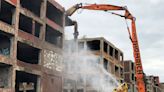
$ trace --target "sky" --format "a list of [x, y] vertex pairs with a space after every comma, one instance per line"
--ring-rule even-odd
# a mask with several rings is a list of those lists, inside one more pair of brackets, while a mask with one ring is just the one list
[[[159, 76], [161, 82], [164, 82], [164, 41], [164, 0], [56, 0], [57, 2], [63, 6], [66, 10], [73, 5], [78, 3], [91, 4], [96, 3], [98, 4], [102, 3], [115, 5], [122, 6], [127, 6], [129, 11], [136, 17], [136, 25], [138, 36], [139, 43], [140, 47], [141, 55], [144, 71], [147, 75], [152, 75]], [[79, 37], [103, 37], [107, 39], [109, 41], [113, 43], [113, 44], [124, 52], [125, 60], [133, 60], [132, 46], [128, 35], [126, 23], [124, 19], [106, 12], [99, 11], [79, 10], [72, 16], [71, 17], [72, 19], [77, 21], [79, 26], [78, 29], [80, 34]], [[73, 34], [72, 28], [66, 28], [65, 30], [66, 34], [66, 38], [73, 38], [72, 32]]]

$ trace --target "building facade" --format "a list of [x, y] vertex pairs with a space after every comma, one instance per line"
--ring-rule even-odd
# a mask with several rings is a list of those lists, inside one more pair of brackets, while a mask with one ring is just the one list
[[53, 0], [0, 0], [0, 92], [55, 92], [62, 92], [62, 77], [60, 64], [61, 62], [61, 52], [63, 47], [64, 29], [64, 24], [65, 19], [64, 14], [65, 10], [58, 3]]
[[146, 76], [146, 88], [147, 92], [162, 92], [161, 85], [160, 87], [159, 77], [157, 76]]
[[134, 62], [130, 60], [125, 60], [124, 63], [124, 81], [128, 84], [128, 88], [130, 92], [137, 92], [136, 86], [135, 75], [135, 69]]
[[[97, 37], [99, 38], [87, 38], [79, 39], [78, 42], [78, 51], [84, 50], [88, 51], [94, 55], [98, 57], [99, 60], [98, 61], [99, 65], [103, 66], [104, 70], [112, 75], [117, 81], [121, 83], [124, 82], [124, 77], [123, 73], [124, 71], [123, 60], [124, 62], [123, 52], [116, 47], [111, 43], [102, 37]], [[71, 75], [72, 74], [65, 75], [67, 76], [64, 80], [64, 92], [103, 92], [102, 89], [97, 86], [96, 87], [98, 88], [93, 88], [91, 84], [89, 83], [93, 78], [96, 81], [100, 78], [108, 77], [102, 74], [90, 73], [88, 72], [87, 76], [84, 77], [86, 78], [80, 79], [80, 80], [73, 77], [73, 79]], [[98, 82], [94, 83], [98, 85], [101, 86]], [[80, 71], [79, 74], [80, 76]], [[98, 72], [98, 69], [97, 70]], [[78, 77], [78, 74], [77, 75]]]
[[84, 38], [79, 40], [78, 43], [79, 46], [78, 47], [82, 49], [82, 48], [87, 49], [93, 53], [93, 54], [99, 56], [100, 58], [100, 62], [98, 63], [102, 64], [105, 70], [113, 75], [117, 80], [118, 81], [121, 83], [122, 83], [124, 79], [123, 72], [124, 71], [123, 62], [124, 59], [123, 52], [111, 43], [104, 38], [102, 37], [98, 38]]

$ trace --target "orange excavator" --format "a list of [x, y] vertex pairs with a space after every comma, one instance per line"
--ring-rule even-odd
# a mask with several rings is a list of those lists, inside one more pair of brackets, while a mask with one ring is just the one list
[[[82, 4], [77, 4], [67, 10], [66, 13], [67, 16], [70, 16], [79, 9], [95, 10], [103, 11], [107, 12], [108, 11], [125, 11], [125, 14], [123, 15], [112, 12], [112, 14], [125, 18], [127, 20], [131, 20], [131, 32], [129, 27], [127, 27], [130, 39], [132, 43], [133, 50], [133, 54], [135, 63], [135, 73], [137, 86], [138, 92], [146, 92], [145, 86], [144, 77], [143, 69], [141, 59], [139, 46], [138, 41], [136, 30], [135, 20], [137, 20], [132, 15], [127, 8], [127, 7], [118, 6], [107, 4], [92, 4], [83, 6]], [[120, 90], [119, 92], [121, 92]], [[123, 90], [122, 92], [124, 92]]]

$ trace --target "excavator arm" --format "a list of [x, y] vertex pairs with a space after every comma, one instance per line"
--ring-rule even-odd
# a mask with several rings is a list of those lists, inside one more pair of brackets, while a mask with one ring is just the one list
[[95, 10], [106, 11], [119, 11], [117, 10], [121, 11], [121, 10], [126, 12], [124, 13], [126, 14], [122, 15], [115, 13], [111, 13], [113, 14], [124, 18], [127, 19], [131, 20], [131, 28], [132, 26], [131, 30], [132, 30], [131, 32], [129, 28], [128, 27], [128, 32], [131, 40], [133, 49], [133, 53], [135, 64], [135, 73], [137, 85], [138, 92], [146, 92], [144, 80], [144, 76], [143, 71], [141, 59], [139, 46], [138, 41], [136, 30], [135, 21], [135, 17], [133, 17], [131, 13], [130, 13], [126, 7], [112, 5], [106, 4], [92, 4], [84, 6], [81, 4], [77, 4], [67, 10], [66, 13], [67, 16], [70, 16], [79, 9]]
[[[127, 19], [133, 19], [134, 18], [127, 9], [125, 5], [125, 7], [120, 6], [116, 6], [107, 4], [92, 4], [84, 6], [83, 7], [82, 3], [78, 4], [77, 4], [67, 10], [66, 13], [67, 16], [71, 16], [79, 9], [95, 10], [106, 11], [112, 11], [121, 10], [125, 10], [125, 15], [121, 16], [123, 15], [116, 14], [122, 17], [125, 17]], [[117, 13], [112, 13], [115, 14]]]

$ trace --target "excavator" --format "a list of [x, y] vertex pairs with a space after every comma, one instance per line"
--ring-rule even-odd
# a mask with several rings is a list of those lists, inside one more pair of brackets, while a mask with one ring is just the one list
[[[137, 36], [136, 27], [135, 23], [136, 19], [129, 11], [127, 8], [128, 7], [120, 6], [113, 5], [107, 4], [92, 4], [84, 5], [81, 3], [79, 4], [77, 4], [73, 6], [66, 11], [66, 15], [69, 16], [71, 16], [73, 14], [79, 9], [95, 10], [108, 12], [109, 11], [125, 11], [125, 14], [123, 15], [112, 12], [111, 13], [118, 16], [122, 17], [126, 20], [131, 20], [131, 29], [127, 26], [128, 31], [130, 40], [131, 40], [133, 49], [133, 53], [135, 64], [135, 71], [136, 83], [138, 92], [146, 92], [145, 84], [144, 80], [144, 76], [142, 64], [141, 59], [139, 45]], [[115, 88], [113, 92], [128, 92], [127, 84], [125, 83], [122, 84], [118, 87], [116, 89]]]

